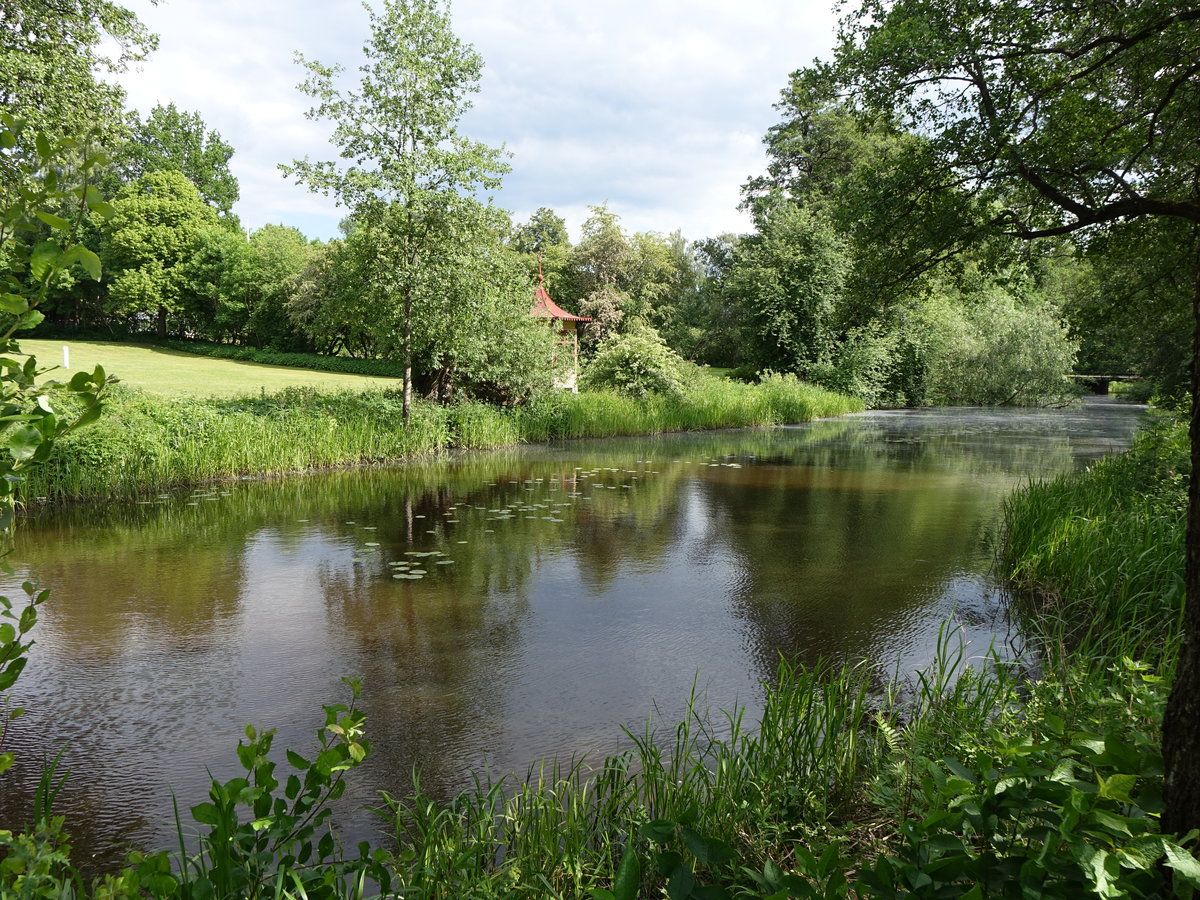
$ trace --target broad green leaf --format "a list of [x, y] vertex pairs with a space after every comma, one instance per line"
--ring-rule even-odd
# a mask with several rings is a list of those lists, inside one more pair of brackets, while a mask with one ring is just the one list
[[661, 845], [666, 843], [674, 838], [676, 831], [674, 823], [667, 820], [653, 820], [641, 826], [639, 834], [652, 842]]
[[679, 866], [670, 875], [666, 889], [668, 897], [672, 900], [686, 900], [691, 896], [696, 884], [696, 880], [692, 871], [687, 866]]
[[38, 210], [34, 212], [36, 217], [51, 228], [56, 230], [69, 231], [72, 226], [69, 221], [58, 216], [42, 210]]
[[20, 315], [26, 312], [29, 308], [29, 306], [27, 298], [11, 293], [0, 294], [0, 311], [14, 315]]
[[688, 848], [703, 865], [721, 865], [733, 859], [735, 855], [734, 851], [725, 843], [716, 839], [703, 837], [690, 829], [681, 828], [680, 832]]
[[51, 241], [43, 241], [35, 246], [30, 255], [30, 271], [34, 279], [40, 281], [46, 277], [51, 268], [55, 265], [60, 253], [59, 245]]
[[43, 160], [48, 159], [52, 153], [52, 148], [49, 140], [44, 133], [38, 132], [35, 137], [35, 147], [38, 154]]
[[95, 421], [98, 420], [104, 408], [100, 402], [92, 402], [76, 419], [74, 423], [75, 427], [82, 427]]
[[100, 280], [102, 272], [102, 267], [100, 259], [97, 254], [87, 248], [80, 245], [72, 245], [61, 257], [59, 263], [64, 269], [75, 263], [79, 264], [93, 280]]
[[286, 755], [289, 762], [294, 768], [300, 771], [306, 770], [310, 767], [311, 763], [299, 754], [292, 750], [288, 749]]
[[[107, 202], [99, 190], [93, 184], [89, 184], [84, 187], [82, 198], [90, 211], [102, 216], [104, 218], [109, 218], [111, 214], [112, 208]], [[107, 208], [108, 213], [102, 212], [102, 208]]]
[[612, 893], [615, 900], [637, 900], [641, 875], [640, 861], [635, 850], [632, 846], [627, 846], [620, 862], [613, 885]]
[[1098, 775], [1099, 788], [1101, 797], [1118, 800], [1122, 802], [1130, 802], [1130, 793], [1136, 785], [1137, 777], [1130, 774], [1116, 774], [1106, 779]]
[[102, 200], [93, 204], [89, 204], [90, 211], [100, 217], [106, 220], [111, 219], [115, 213], [115, 209], [111, 204]]
[[1177, 875], [1193, 888], [1200, 888], [1200, 862], [1190, 853], [1172, 842], [1164, 841], [1164, 848], [1166, 855], [1166, 863]]
[[218, 825], [219, 817], [218, 810], [214, 804], [208, 802], [204, 802], [192, 807], [191, 812], [193, 818], [197, 823], [214, 826]]
[[36, 452], [43, 440], [43, 436], [39, 430], [27, 424], [15, 430], [8, 438], [7, 447], [12, 457], [16, 460], [21, 461], [30, 459]]
[[45, 315], [40, 311], [35, 309], [31, 309], [19, 317], [19, 328], [26, 329], [33, 328], [40, 324], [45, 319]]

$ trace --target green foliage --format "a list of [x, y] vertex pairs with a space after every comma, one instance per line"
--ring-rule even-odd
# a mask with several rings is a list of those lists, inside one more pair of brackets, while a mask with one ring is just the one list
[[245, 321], [245, 309], [254, 279], [254, 255], [243, 234], [216, 223], [209, 223], [198, 229], [179, 272], [181, 279], [181, 300], [175, 320], [180, 333], [193, 332], [213, 337], [242, 333]]
[[36, 132], [45, 134], [50, 141], [96, 139], [102, 147], [110, 147], [124, 129], [122, 121], [124, 93], [114, 81], [101, 76], [124, 71], [128, 64], [144, 59], [155, 48], [158, 41], [129, 9], [111, 0], [69, 0], [48, 4], [42, 0], [7, 0], [0, 28], [0, 108], [30, 125], [25, 137], [31, 140]]
[[[78, 264], [92, 278], [100, 278], [100, 261], [90, 251], [74, 242], [77, 225], [90, 210], [105, 216], [111, 209], [85, 179], [97, 160], [85, 159], [79, 173], [62, 170], [61, 157], [78, 149], [70, 140], [53, 143], [39, 132], [32, 142], [36, 153], [29, 159], [18, 150], [23, 126], [7, 114], [0, 114], [0, 147], [14, 152], [6, 158], [16, 185], [0, 209], [0, 257], [5, 263], [0, 298], [0, 438], [5, 452], [0, 453], [0, 533], [4, 552], [9, 549], [17, 492], [29, 469], [47, 460], [56, 441], [99, 417], [107, 376], [99, 366], [93, 373], [79, 372], [66, 385], [55, 382], [38, 384], [38, 376], [44, 374], [32, 356], [19, 361], [20, 348], [13, 336], [18, 330], [35, 326], [44, 318], [37, 307], [58, 275]], [[75, 222], [67, 221], [47, 210], [68, 197], [76, 206]], [[76, 415], [63, 417], [56, 408], [59, 395], [72, 396]], [[44, 225], [51, 229], [51, 237], [30, 246], [21, 240]], [[82, 175], [82, 185], [71, 176]]]
[[37, 622], [38, 608], [48, 598], [48, 591], [37, 590], [31, 582], [25, 582], [22, 587], [27, 597], [27, 604], [18, 612], [14, 612], [12, 602], [9, 598], [0, 596], [0, 697], [4, 697], [0, 713], [0, 775], [13, 765], [13, 753], [4, 751], [5, 738], [9, 724], [24, 713], [24, 708], [11, 706], [9, 693], [26, 664], [28, 651], [33, 644], [28, 635]]
[[134, 114], [131, 139], [114, 154], [113, 161], [126, 182], [135, 181], [147, 173], [174, 170], [180, 172], [195, 185], [204, 202], [226, 216], [232, 215], [232, 206], [239, 198], [238, 182], [229, 169], [229, 161], [235, 151], [217, 132], [208, 130], [199, 113], [182, 111], [173, 102], [166, 105], [156, 104], [143, 122]]
[[1087, 246], [1088, 281], [1068, 298], [1067, 311], [1081, 345], [1079, 371], [1100, 374], [1142, 373], [1151, 379], [1154, 387], [1162, 396], [1180, 396], [1188, 391], [1191, 360], [1191, 302], [1194, 291], [1193, 276], [1194, 256], [1190, 246], [1189, 223], [1165, 220], [1145, 220], [1126, 224], [1091, 241]]
[[1157, 833], [1156, 820], [1162, 809], [1162, 758], [1157, 744], [1167, 690], [1144, 666], [1126, 662], [1102, 675], [1068, 675], [1069, 683], [1034, 683], [1024, 712], [1015, 706], [975, 741], [970, 757], [960, 760], [915, 758], [915, 803], [919, 813], [900, 822], [898, 850], [861, 871], [857, 885], [861, 896], [945, 897], [949, 896], [1158, 897], [1167, 889], [1160, 863], [1175, 871], [1175, 896], [1190, 896], [1200, 874], [1195, 858], [1175, 840]]
[[364, 848], [361, 861], [345, 860], [329, 821], [332, 811], [329, 804], [344, 794], [346, 774], [364, 762], [371, 748], [364, 736], [364, 716], [356, 707], [361, 685], [356, 680], [342, 679], [352, 689], [353, 703], [325, 706], [325, 723], [318, 733], [318, 746], [311, 760], [290, 749], [286, 755], [292, 771], [282, 783], [269, 756], [275, 732], [245, 727], [246, 740], [238, 744], [237, 755], [246, 774], [223, 783], [213, 780], [208, 801], [193, 807], [190, 813], [197, 824], [207, 829], [199, 834], [200, 852], [185, 856], [179, 872], [180, 897], [244, 898], [277, 897], [284, 890], [290, 895], [323, 898], [362, 894], [367, 876], [376, 879], [385, 892], [388, 885], [387, 870], [377, 865]]
[[570, 246], [569, 237], [565, 221], [551, 209], [542, 206], [530, 217], [529, 222], [513, 227], [510, 243], [515, 251], [522, 254], [534, 254], [544, 253], [551, 248]]
[[747, 359], [755, 368], [794, 372], [804, 377], [810, 367], [830, 361], [834, 339], [832, 315], [840, 300], [848, 268], [844, 242], [824, 217], [804, 207], [785, 203], [771, 210], [758, 233], [742, 240], [728, 283], [731, 294], [748, 313]]
[[[5, 452], [0, 453], [0, 558], [12, 550], [16, 496], [30, 469], [46, 461], [56, 443], [75, 430], [97, 419], [102, 411], [102, 395], [108, 381], [102, 368], [78, 373], [65, 385], [54, 382], [39, 385], [36, 378], [43, 374], [33, 356], [19, 362], [20, 347], [13, 336], [16, 331], [36, 325], [43, 317], [36, 307], [57, 275], [77, 264], [96, 280], [101, 276], [99, 259], [74, 241], [77, 226], [89, 210], [104, 216], [110, 209], [85, 178], [96, 158], [84, 158], [80, 173], [63, 164], [63, 157], [79, 149], [71, 140], [53, 142], [40, 132], [32, 137], [33, 154], [21, 151], [23, 125], [4, 112], [0, 117], [0, 154], [5, 164], [5, 191], [0, 209], [0, 259], [5, 262], [0, 298], [3, 326], [0, 336], [0, 436]], [[15, 882], [24, 897], [57, 897], [67, 852], [61, 836], [61, 823], [48, 815], [54, 788], [52, 766], [39, 789], [40, 821], [33, 833], [17, 835], [0, 830], [0, 847], [6, 848], [0, 867], [0, 888]], [[13, 755], [3, 749], [8, 727], [24, 710], [12, 707], [10, 691], [24, 668], [32, 641], [28, 638], [47, 594], [25, 581], [26, 606], [17, 614], [8, 598], [0, 597], [0, 746], [0, 775], [13, 764]], [[67, 198], [77, 209], [74, 223], [55, 215], [50, 209]], [[29, 246], [21, 240], [44, 225], [50, 229], [50, 238]], [[56, 406], [61, 393], [69, 393], [76, 414], [63, 416]]]
[[638, 399], [650, 394], [683, 395], [682, 372], [683, 360], [669, 348], [655, 330], [647, 325], [630, 332], [611, 336], [601, 343], [594, 357], [587, 365], [580, 377], [580, 386], [587, 390], [612, 390]]
[[[835, 62], [821, 73], [862, 108], [912, 125], [927, 136], [932, 153], [925, 168], [930, 179], [921, 191], [939, 193], [970, 178], [976, 195], [995, 204], [994, 224], [1024, 237], [1051, 236], [1140, 216], [1177, 216], [1195, 222], [1196, 187], [1191, 177], [1196, 162], [1197, 126], [1190, 105], [1197, 89], [1190, 63], [1200, 48], [1200, 25], [1194, 11], [1167, 0], [1079, 7], [1050, 0], [1003, 0], [978, 7], [933, 4], [918, 0], [889, 3], [866, 0], [845, 19]], [[1129, 103], [1111, 105], [1107, 97], [1128, 96]]]
[[311, 344], [300, 335], [299, 330], [288, 315], [287, 305], [296, 294], [299, 279], [314, 250], [302, 233], [296, 228], [268, 224], [250, 234], [248, 243], [252, 258], [248, 289], [244, 300], [245, 314], [241, 330], [233, 332], [245, 341], [259, 347], [271, 347], [281, 351], [307, 349]]
[[142, 323], [155, 322], [159, 334], [167, 334], [169, 317], [183, 314], [194, 301], [196, 272], [194, 256], [198, 246], [218, 225], [216, 213], [204, 203], [194, 185], [179, 171], [150, 172], [127, 187], [114, 199], [112, 216], [102, 255], [106, 266], [108, 287], [108, 310], [115, 314]]
[[300, 897], [355, 900], [368, 896], [386, 896], [391, 882], [385, 853], [360, 846], [358, 858], [347, 856], [330, 824], [331, 803], [344, 794], [347, 773], [361, 765], [371, 750], [364, 736], [364, 715], [356, 707], [361, 688], [357, 680], [343, 679], [352, 691], [352, 703], [324, 706], [324, 725], [318, 730], [316, 751], [311, 760], [292, 750], [286, 752], [289, 774], [277, 777], [277, 763], [269, 757], [275, 733], [247, 726], [236, 753], [245, 774], [223, 782], [212, 780], [208, 800], [191, 808], [198, 850], [188, 851], [184, 827], [179, 823], [179, 853], [173, 865], [170, 854], [132, 852], [125, 867], [88, 883], [72, 863], [62, 817], [41, 814], [34, 827], [20, 834], [0, 830], [0, 892], [5, 897], [54, 900], [91, 897], [95, 900], [132, 900], [149, 897], [161, 900], [254, 900], [258, 898]]
[[1047, 305], [1022, 305], [1009, 294], [992, 290], [983, 292], [976, 302], [958, 303], [930, 300], [918, 315], [923, 332], [927, 371], [924, 401], [933, 405], [1006, 405], [1033, 406], [1064, 403], [1078, 394], [1065, 376], [1073, 366], [1076, 349], [1055, 309]]
[[[908, 392], [901, 392], [896, 384], [903, 355], [905, 334], [901, 332], [888, 333], [878, 326], [853, 329], [833, 347], [833, 360], [814, 363], [807, 370], [810, 379], [826, 388], [860, 398], [870, 407], [917, 405], [924, 395], [915, 395], [910, 384], [905, 384]], [[925, 373], [921, 372], [917, 377], [922, 378]]]
[[454, 301], [490, 296], [495, 286], [486, 279], [488, 248], [500, 242], [500, 231], [490, 210], [468, 195], [478, 188], [494, 188], [507, 167], [499, 152], [461, 136], [457, 123], [468, 107], [467, 96], [477, 91], [483, 61], [451, 31], [449, 11], [437, 0], [384, 0], [381, 11], [369, 11], [371, 34], [364, 47], [365, 58], [359, 92], [344, 91], [337, 82], [342, 69], [299, 57], [310, 75], [300, 88], [317, 102], [309, 117], [333, 122], [333, 142], [354, 165], [298, 160], [282, 170], [316, 191], [333, 194], [351, 211], [354, 224], [370, 241], [371, 253], [357, 257], [367, 275], [361, 286], [377, 313], [369, 329], [377, 340], [384, 335], [405, 362], [404, 415], [410, 414], [413, 358], [423, 343], [444, 369], [446, 352], [444, 327], [449, 321], [459, 335], [479, 326]]

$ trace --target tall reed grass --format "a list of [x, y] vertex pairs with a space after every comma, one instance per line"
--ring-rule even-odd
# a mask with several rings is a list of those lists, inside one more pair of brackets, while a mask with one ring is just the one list
[[1138, 434], [1130, 452], [1102, 460], [1085, 471], [1026, 486], [1009, 497], [1003, 507], [1004, 531], [998, 566], [1013, 587], [1026, 632], [1036, 637], [1055, 659], [1070, 655], [1076, 663], [1091, 658], [1103, 664], [1123, 656], [1162, 665], [1174, 659], [1182, 630], [1186, 480], [1190, 470], [1186, 426], [1177, 419], [1164, 417]]
[[482, 449], [549, 440], [791, 423], [860, 410], [860, 402], [782, 376], [753, 387], [700, 374], [684, 397], [637, 401], [612, 393], [555, 394], [546, 396], [523, 408], [505, 409], [474, 401], [445, 407], [418, 401], [407, 423], [402, 419], [400, 398], [397, 393], [326, 394], [304, 389], [230, 400], [180, 401], [118, 388], [100, 422], [61, 441], [49, 463], [32, 474], [24, 489], [25, 500], [120, 497], [223, 478], [293, 472], [325, 467], [396, 462], [451, 449]]
[[[612, 883], [627, 848], [646, 851], [643, 827], [650, 822], [682, 822], [708, 846], [729, 846], [737, 862], [724, 873], [735, 881], [747, 879], [739, 867], [764, 868], [771, 859], [788, 865], [798, 842], [825, 840], [856, 813], [865, 787], [887, 749], [874, 722], [882, 713], [871, 698], [869, 673], [863, 668], [796, 668], [782, 663], [775, 685], [767, 688], [761, 721], [751, 727], [742, 708], [712, 716], [694, 691], [684, 720], [663, 729], [649, 722], [643, 732], [627, 733], [631, 748], [593, 768], [580, 761], [540, 765], [519, 782], [485, 781], [447, 802], [434, 801], [416, 786], [407, 798], [387, 797], [382, 813], [395, 835], [394, 882], [406, 898], [437, 898], [521, 896], [576, 898]], [[646, 887], [658, 879], [647, 872]]]

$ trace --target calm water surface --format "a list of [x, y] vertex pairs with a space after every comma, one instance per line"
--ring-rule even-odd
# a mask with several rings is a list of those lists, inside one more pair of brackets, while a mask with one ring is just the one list
[[940, 624], [953, 620], [974, 655], [1009, 639], [1002, 600], [988, 583], [989, 541], [1001, 497], [1019, 482], [1072, 469], [1128, 443], [1141, 409], [1102, 403], [1065, 411], [955, 410], [876, 412], [794, 427], [585, 442], [476, 455], [395, 469], [329, 473], [280, 481], [231, 483], [139, 502], [48, 511], [26, 524], [18, 538], [20, 570], [7, 595], [27, 576], [52, 589], [16, 699], [29, 710], [8, 736], [21, 761], [0, 794], [0, 827], [25, 820], [41, 755], [62, 748], [71, 777], [59, 801], [83, 853], [114, 862], [125, 844], [169, 846], [173, 794], [183, 809], [205, 798], [207, 771], [226, 779], [238, 771], [233, 749], [246, 722], [279, 729], [276, 746], [309, 750], [325, 703], [346, 699], [340, 676], [361, 676], [373, 755], [354, 780], [342, 820], [356, 839], [373, 826], [358, 808], [384, 790], [403, 792], [416, 765], [428, 790], [443, 795], [470, 785], [472, 773], [521, 771], [547, 755], [598, 757], [622, 746], [621, 726], [640, 729], [648, 716], [670, 723], [682, 712], [694, 681], [714, 709], [744, 703], [753, 714], [780, 653], [799, 661], [866, 659], [885, 674], [909, 672], [930, 659]]

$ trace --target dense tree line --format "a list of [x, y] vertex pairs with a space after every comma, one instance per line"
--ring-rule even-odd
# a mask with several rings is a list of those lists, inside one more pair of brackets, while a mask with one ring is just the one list
[[314, 117], [331, 123], [335, 142], [354, 163], [297, 160], [284, 171], [316, 190], [333, 192], [350, 211], [336, 240], [314, 241], [284, 224], [245, 231], [232, 211], [240, 190], [228, 164], [235, 150], [196, 113], [160, 105], [144, 116], [125, 110], [120, 90], [98, 76], [147, 56], [156, 42], [127, 10], [106, 0], [69, 0], [51, 17], [42, 4], [17, 2], [0, 35], [4, 72], [0, 96], [19, 118], [103, 151], [110, 161], [95, 179], [115, 214], [88, 228], [82, 240], [105, 264], [100, 283], [60, 276], [46, 309], [53, 325], [190, 337], [286, 350], [405, 360], [416, 390], [449, 398], [466, 392], [512, 402], [551, 382], [555, 356], [550, 336], [522, 321], [538, 271], [559, 304], [593, 320], [582, 334], [585, 359], [633, 334], [664, 345], [675, 358], [735, 369], [749, 379], [768, 371], [789, 372], [880, 405], [1053, 402], [1067, 395], [1063, 376], [1077, 361], [1083, 371], [1150, 373], [1170, 392], [1186, 378], [1188, 283], [1176, 222], [1155, 222], [1078, 241], [1065, 234], [1035, 245], [993, 223], [1015, 201], [1012, 184], [956, 182], [939, 164], [939, 143], [894, 110], [847, 95], [827, 66], [797, 71], [780, 97], [780, 121], [765, 135], [768, 168], [742, 188], [753, 230], [689, 241], [680, 233], [628, 232], [608, 205], [595, 205], [573, 244], [564, 219], [545, 207], [521, 223], [476, 198], [477, 189], [495, 186], [507, 168], [502, 154], [459, 135], [457, 121], [478, 83], [481, 59], [455, 37], [438, 2], [387, 4], [374, 17], [360, 91], [343, 93], [334, 84], [340, 67], [305, 61]]

